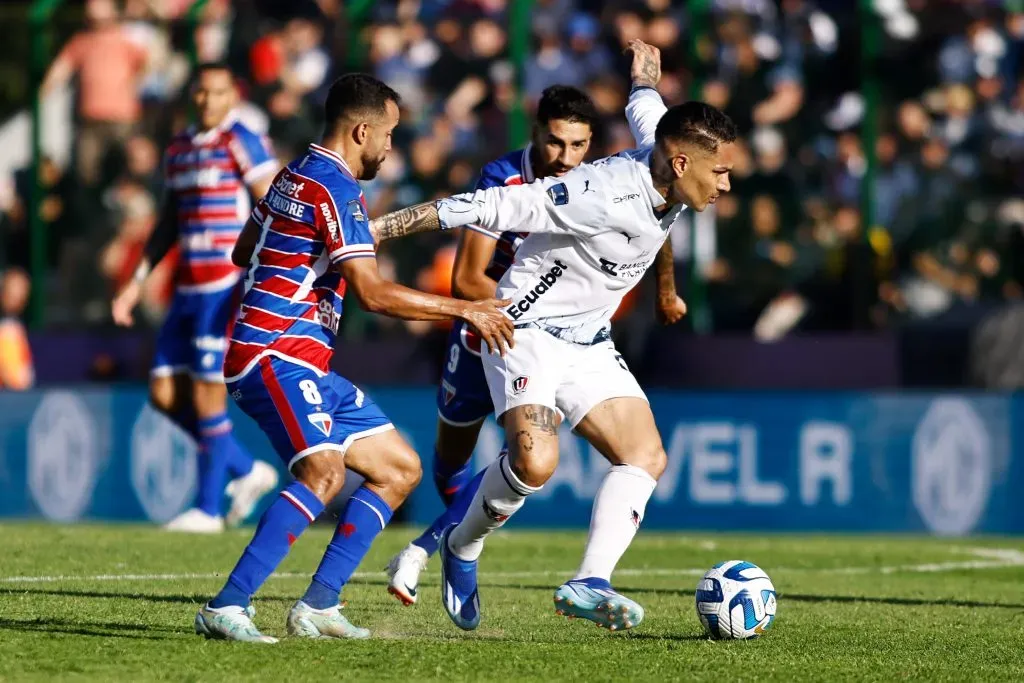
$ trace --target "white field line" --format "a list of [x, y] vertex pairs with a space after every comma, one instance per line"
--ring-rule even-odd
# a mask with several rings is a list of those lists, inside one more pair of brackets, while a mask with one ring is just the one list
[[[1024, 551], [1008, 549], [964, 548], [955, 550], [983, 559], [907, 565], [818, 568], [773, 568], [772, 573], [868, 574], [924, 573], [1005, 568], [1012, 567], [1024, 567]], [[110, 574], [88, 575], [14, 576], [0, 577], [0, 584], [65, 583], [84, 582], [159, 581], [201, 580], [223, 579], [226, 573], [164, 573], [160, 574]], [[708, 570], [699, 568], [648, 568], [644, 569], [620, 569], [615, 572], [617, 576], [645, 577], [701, 576]], [[481, 573], [481, 579], [520, 579], [570, 576], [574, 569], [554, 570], [493, 572]], [[273, 574], [270, 579], [308, 579], [311, 574], [287, 572]], [[383, 577], [383, 572], [356, 572], [352, 577], [357, 579], [378, 578]]]

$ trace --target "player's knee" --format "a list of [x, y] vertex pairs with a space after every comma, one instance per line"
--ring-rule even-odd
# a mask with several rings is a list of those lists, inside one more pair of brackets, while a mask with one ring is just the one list
[[540, 487], [551, 478], [558, 464], [557, 444], [554, 448], [510, 449], [511, 469], [524, 484], [533, 487]]
[[344, 486], [345, 478], [345, 470], [344, 459], [339, 451], [322, 451], [308, 456], [295, 463], [292, 467], [292, 472], [296, 479], [302, 483], [314, 493], [320, 500], [326, 504], [338, 495]]
[[667, 455], [663, 448], [659, 443], [646, 448], [640, 449], [637, 454], [636, 459], [632, 464], [643, 469], [648, 473], [656, 480], [660, 479], [667, 466]]
[[166, 414], [171, 414], [175, 413], [177, 409], [174, 383], [168, 378], [160, 377], [151, 379], [149, 387], [149, 400], [152, 406], [157, 410]]
[[390, 476], [389, 487], [404, 498], [410, 494], [420, 482], [423, 472], [419, 457], [410, 449], [405, 449], [393, 458]]

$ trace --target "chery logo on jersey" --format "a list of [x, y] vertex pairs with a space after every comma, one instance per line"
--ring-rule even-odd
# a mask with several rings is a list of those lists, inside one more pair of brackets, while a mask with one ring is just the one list
[[613, 198], [613, 202], [616, 204], [631, 200], [640, 198], [641, 195], [638, 193], [630, 193], [625, 195]]
[[537, 285], [528, 291], [524, 298], [508, 307], [506, 311], [513, 320], [518, 320], [528, 311], [531, 305], [535, 303], [548, 291], [553, 287], [568, 268], [569, 267], [560, 260], [556, 259], [555, 264], [548, 272], [540, 277], [541, 283]]

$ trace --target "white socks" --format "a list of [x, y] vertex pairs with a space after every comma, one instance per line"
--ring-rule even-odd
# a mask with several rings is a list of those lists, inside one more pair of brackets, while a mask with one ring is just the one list
[[527, 496], [538, 491], [541, 487], [532, 487], [522, 483], [512, 471], [506, 454], [488, 467], [480, 486], [463, 520], [449, 535], [449, 549], [458, 558], [471, 561], [478, 559], [482, 551], [484, 539], [494, 530], [502, 526], [524, 503]]
[[583, 559], [575, 579], [594, 577], [610, 581], [613, 570], [631, 543], [642, 521], [647, 503], [657, 484], [656, 480], [642, 468], [625, 464], [613, 466], [607, 473], [595, 498], [588, 540]]

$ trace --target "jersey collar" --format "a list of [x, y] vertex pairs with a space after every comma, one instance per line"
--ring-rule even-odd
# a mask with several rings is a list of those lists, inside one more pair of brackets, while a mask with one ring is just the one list
[[311, 153], [324, 157], [339, 166], [346, 174], [354, 179], [354, 175], [346, 161], [338, 154], [333, 151], [315, 143], [311, 143], [309, 149]]

